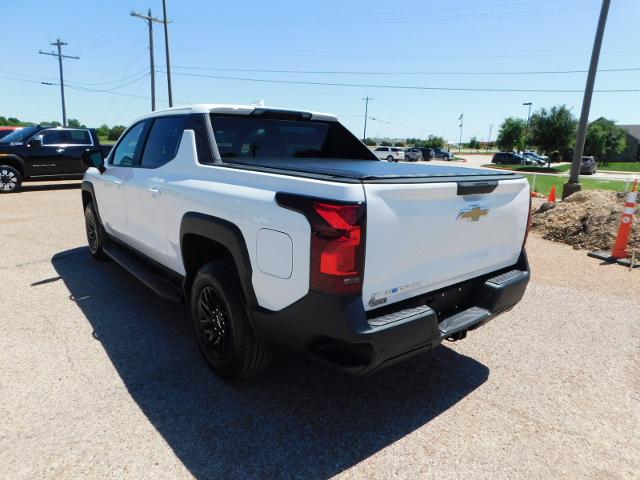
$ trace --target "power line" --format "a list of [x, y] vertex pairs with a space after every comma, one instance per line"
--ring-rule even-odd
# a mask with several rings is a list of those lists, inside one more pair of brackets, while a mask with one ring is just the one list
[[[283, 80], [226, 76], [210, 75], [191, 73], [175, 73], [176, 75], [225, 80], [253, 82], [262, 83], [285, 84], [304, 85], [327, 86], [362, 88], [373, 88], [428, 91], [446, 91], [469, 92], [506, 92], [529, 93], [582, 93], [584, 90], [574, 89], [536, 89], [490, 88], [450, 87], [407, 85], [379, 84], [368, 84], [333, 82], [291, 80], [281, 79]], [[640, 89], [603, 89], [593, 91], [600, 93], [621, 93], [640, 92]]]
[[[121, 82], [137, 76], [144, 72], [145, 72], [143, 76], [136, 79], [135, 82], [149, 74], [147, 69], [145, 68], [141, 70], [116, 80], [93, 83], [89, 83], [66, 80], [65, 85], [69, 86], [72, 84], [78, 86], [84, 86], [88, 87], [111, 84]], [[23, 73], [0, 70], [0, 74], [4, 73], [5, 74], [31, 78], [41, 80], [49, 81], [56, 80], [51, 77], [47, 77]], [[130, 83], [126, 83], [112, 88], [115, 89], [122, 88]]]
[[[584, 69], [564, 70], [530, 71], [492, 71], [484, 72], [462, 71], [411, 71], [407, 72], [371, 71], [325, 70], [303, 70], [269, 69], [234, 68], [174, 66], [175, 69], [191, 70], [233, 72], [266, 73], [302, 74], [355, 75], [383, 75], [387, 76], [408, 75], [422, 75], [433, 76], [456, 75], [538, 75], [569, 74], [586, 73], [589, 71]], [[628, 67], [626, 68], [619, 68], [599, 69], [599, 72], [621, 72], [640, 71], [640, 67]]]
[[57, 52], [44, 52], [41, 50], [39, 50], [39, 54], [47, 55], [57, 57], [59, 65], [59, 70], [61, 93], [62, 115], [62, 125], [65, 126], [67, 125], [66, 118], [66, 110], [64, 90], [63, 64], [62, 61], [63, 58], [72, 59], [79, 59], [79, 57], [77, 56], [62, 55], [62, 46], [68, 45], [67, 43], [63, 42], [58, 38], [55, 42], [49, 44], [56, 47], [57, 47]]

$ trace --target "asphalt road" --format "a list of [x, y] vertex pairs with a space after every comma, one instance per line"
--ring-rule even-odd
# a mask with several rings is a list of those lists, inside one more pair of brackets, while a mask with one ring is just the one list
[[11, 479], [110, 478], [367, 478], [602, 478], [619, 479], [638, 478], [640, 455], [640, 272], [600, 264], [583, 253], [533, 237], [528, 243], [534, 277], [523, 300], [516, 308], [459, 341], [363, 379], [353, 379], [287, 358], [277, 358], [264, 375], [246, 384], [226, 385], [210, 373], [196, 351], [183, 308], [162, 301], [111, 262], [95, 263], [86, 250], [78, 185], [58, 186], [28, 186], [23, 193], [0, 196], [0, 329], [0, 477]]

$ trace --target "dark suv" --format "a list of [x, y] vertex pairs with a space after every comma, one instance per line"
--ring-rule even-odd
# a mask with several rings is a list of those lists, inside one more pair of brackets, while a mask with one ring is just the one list
[[581, 162], [580, 170], [580, 174], [588, 174], [592, 175], [596, 173], [597, 169], [597, 162], [593, 156], [583, 156]]
[[497, 152], [493, 157], [491, 163], [498, 164], [521, 164], [523, 160], [521, 156], [513, 152]]
[[22, 181], [31, 180], [58, 180], [81, 179], [87, 167], [82, 162], [82, 154], [88, 148], [100, 149], [106, 155], [112, 147], [100, 145], [96, 131], [88, 128], [71, 128], [31, 126], [16, 130], [0, 139], [0, 194], [19, 191]]
[[422, 160], [425, 161], [429, 161], [434, 158], [435, 154], [434, 150], [431, 148], [422, 147], [418, 147], [416, 148], [422, 152]]

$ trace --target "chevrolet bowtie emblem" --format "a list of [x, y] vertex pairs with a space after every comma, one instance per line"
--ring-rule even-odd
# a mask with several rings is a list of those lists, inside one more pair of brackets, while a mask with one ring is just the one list
[[483, 208], [477, 205], [474, 205], [466, 209], [461, 210], [457, 216], [457, 220], [462, 219], [467, 219], [468, 221], [472, 221], [477, 222], [483, 216], [487, 215], [489, 212], [489, 208]]

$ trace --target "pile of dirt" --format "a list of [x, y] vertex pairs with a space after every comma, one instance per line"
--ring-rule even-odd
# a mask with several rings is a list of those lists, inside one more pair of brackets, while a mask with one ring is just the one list
[[[590, 190], [575, 193], [562, 202], [556, 203], [554, 207], [546, 203], [533, 212], [531, 229], [546, 239], [571, 245], [576, 249], [599, 250], [609, 250], [613, 247], [618, 230], [626, 194], [602, 190]], [[640, 223], [636, 222], [633, 228], [631, 240], [629, 244], [629, 250], [640, 254]]]

